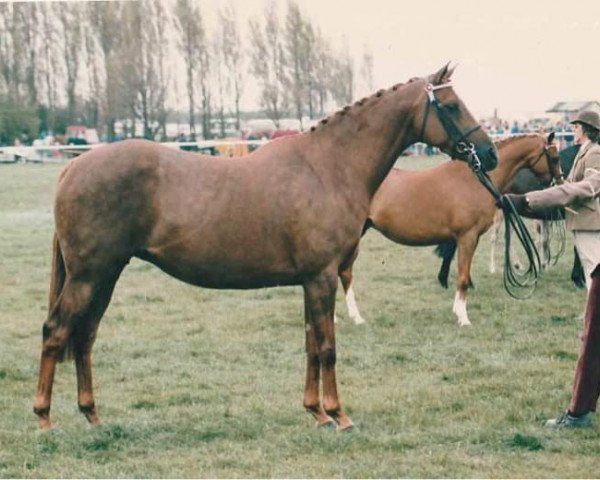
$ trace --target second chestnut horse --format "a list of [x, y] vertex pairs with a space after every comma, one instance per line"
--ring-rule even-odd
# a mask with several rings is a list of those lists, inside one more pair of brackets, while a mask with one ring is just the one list
[[[466, 292], [471, 282], [470, 277], [471, 262], [480, 237], [491, 227], [496, 207], [495, 200], [464, 163], [448, 161], [432, 168], [421, 170], [392, 169], [372, 200], [366, 227], [372, 227], [390, 239], [400, 244], [412, 246], [429, 246], [452, 240], [458, 249], [458, 271], [453, 309], [460, 326], [470, 325], [466, 305]], [[502, 192], [519, 169], [528, 168], [541, 180], [548, 180], [552, 177], [560, 178], [561, 172], [557, 148], [553, 142], [555, 134], [550, 134], [547, 138], [540, 134], [524, 134], [497, 141], [499, 159], [497, 168], [488, 175], [498, 190]], [[356, 304], [352, 283], [352, 261], [340, 274], [345, 293], [349, 316], [357, 325], [364, 322]]]

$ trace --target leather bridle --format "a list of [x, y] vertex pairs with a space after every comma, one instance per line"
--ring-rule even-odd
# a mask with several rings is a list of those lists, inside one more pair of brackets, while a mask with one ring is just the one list
[[452, 82], [448, 82], [438, 85], [434, 85], [428, 82], [425, 86], [425, 90], [427, 94], [426, 105], [423, 121], [419, 138], [422, 142], [429, 115], [430, 107], [433, 106], [437, 114], [439, 120], [452, 143], [451, 158], [457, 157], [466, 158], [467, 162], [473, 171], [481, 170], [482, 166], [473, 143], [468, 140], [470, 136], [482, 127], [478, 124], [465, 132], [462, 132], [452, 119], [448, 111], [447, 107], [440, 102], [435, 95], [435, 91], [444, 88], [452, 87]]

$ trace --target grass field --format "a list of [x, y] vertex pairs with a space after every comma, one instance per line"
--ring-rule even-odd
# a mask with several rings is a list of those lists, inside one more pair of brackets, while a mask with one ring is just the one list
[[[558, 413], [568, 402], [579, 341], [584, 294], [570, 285], [570, 254], [544, 275], [533, 298], [516, 302], [503, 291], [501, 276], [488, 274], [489, 236], [483, 237], [472, 270], [475, 287], [468, 298], [472, 328], [457, 328], [451, 309], [454, 293], [437, 285], [439, 262], [430, 248], [408, 248], [393, 244], [374, 231], [366, 234], [355, 269], [355, 287], [359, 306], [368, 323], [359, 327], [349, 323], [341, 295], [338, 291], [338, 380], [342, 403], [358, 427], [346, 435], [316, 428], [301, 404], [305, 365], [301, 287], [245, 291], [217, 291], [195, 288], [172, 279], [150, 264], [133, 260], [120, 279], [111, 304], [103, 320], [94, 351], [96, 402], [103, 426], [91, 429], [77, 409], [74, 367], [69, 363], [58, 365], [52, 411], [55, 428], [49, 433], [39, 433], [32, 409], [49, 277], [53, 189], [59, 166], [11, 165], [0, 169], [0, 477], [491, 477], [597, 477], [600, 471], [600, 428], [558, 432], [543, 429], [543, 420]], [[402, 166], [428, 165], [426, 160], [406, 159]]]

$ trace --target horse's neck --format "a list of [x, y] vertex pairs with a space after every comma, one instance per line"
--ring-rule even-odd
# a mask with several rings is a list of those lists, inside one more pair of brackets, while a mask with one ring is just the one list
[[412, 102], [400, 102], [396, 99], [391, 99], [387, 102], [385, 97], [379, 98], [369, 105], [369, 99], [363, 107], [353, 106], [364, 110], [343, 118], [335, 118], [334, 123], [322, 127], [320, 146], [331, 153], [326, 156], [335, 164], [334, 169], [343, 169], [345, 178], [356, 188], [360, 185], [365, 193], [371, 198], [393, 166], [400, 153], [416, 139], [411, 127], [411, 110]]
[[504, 191], [519, 170], [528, 164], [529, 157], [535, 153], [529, 148], [526, 153], [523, 153], [523, 149], [511, 144], [500, 149], [499, 154], [500, 161], [497, 166], [489, 175], [492, 182], [500, 192]]

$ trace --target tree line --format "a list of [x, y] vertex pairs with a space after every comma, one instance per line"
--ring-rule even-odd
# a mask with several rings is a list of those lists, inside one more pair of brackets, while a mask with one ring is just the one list
[[368, 90], [372, 90], [373, 56], [365, 49], [356, 74], [354, 60], [347, 47], [334, 47], [293, 0], [289, 0], [282, 12], [275, 0], [268, 0], [263, 12], [247, 20], [246, 29], [242, 28], [233, 2], [220, 4], [213, 27], [208, 27], [206, 6], [199, 0], [139, 0], [133, 1], [62, 2], [22, 2], [0, 3], [0, 143], [9, 144], [21, 136], [35, 138], [43, 132], [64, 133], [67, 124], [83, 124], [101, 131], [109, 141], [115, 138], [117, 121], [123, 124], [126, 136], [166, 139], [168, 121], [181, 120], [188, 124], [191, 138], [213, 138], [215, 124], [219, 126], [216, 136], [225, 136], [226, 117], [235, 118], [235, 128], [239, 130], [243, 114], [241, 104], [250, 82], [254, 83], [262, 115], [279, 125], [280, 119], [291, 116], [299, 120], [322, 117], [327, 110], [352, 101], [358, 76]]

